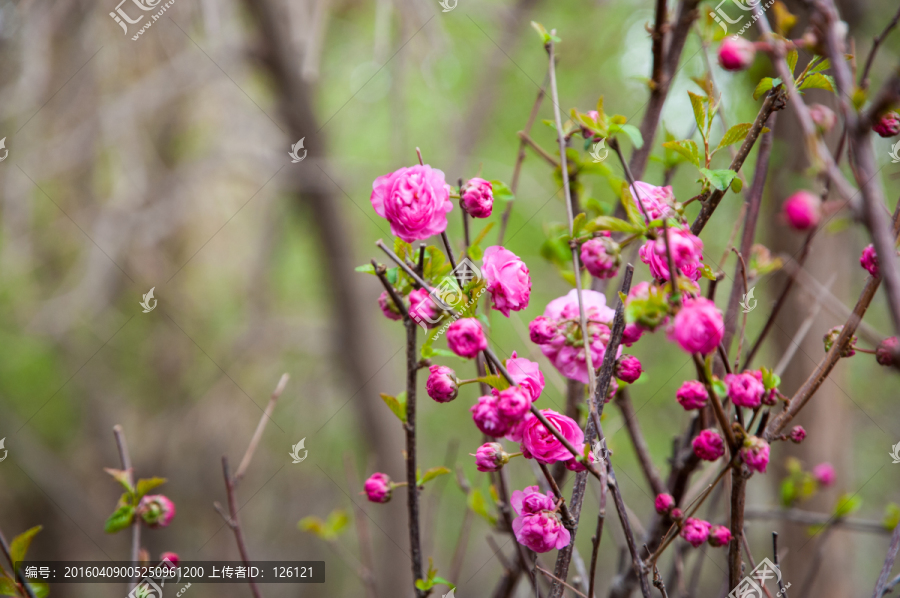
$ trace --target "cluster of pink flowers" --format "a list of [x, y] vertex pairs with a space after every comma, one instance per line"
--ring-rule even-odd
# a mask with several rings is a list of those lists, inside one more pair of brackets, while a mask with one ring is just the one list
[[480, 397], [470, 410], [476, 425], [483, 433], [495, 437], [509, 435], [514, 441], [519, 441], [518, 437], [527, 417], [532, 403], [540, 396], [545, 384], [543, 375], [540, 371], [538, 364], [527, 359], [518, 357], [515, 351], [506, 364], [507, 369], [516, 384], [503, 390], [492, 389], [491, 394]]
[[701, 545], [705, 542], [714, 547], [719, 547], [727, 545], [732, 539], [732, 535], [730, 531], [727, 527], [720, 525], [713, 525], [704, 520], [695, 518], [688, 518], [683, 524], [681, 532], [681, 536], [695, 548]]
[[571, 540], [570, 532], [563, 526], [552, 496], [540, 494], [538, 486], [529, 486], [523, 491], [516, 490], [511, 494], [510, 502], [518, 516], [512, 523], [513, 531], [518, 542], [538, 553], [544, 553], [554, 549], [560, 549], [568, 545]]
[[[684, 276], [693, 281], [699, 280], [703, 266], [702, 261], [703, 241], [688, 230], [675, 227], [667, 229], [667, 236], [674, 266], [681, 271]], [[638, 250], [640, 258], [649, 268], [655, 279], [667, 281], [671, 278], [665, 239], [661, 236], [654, 240], [648, 241]]]

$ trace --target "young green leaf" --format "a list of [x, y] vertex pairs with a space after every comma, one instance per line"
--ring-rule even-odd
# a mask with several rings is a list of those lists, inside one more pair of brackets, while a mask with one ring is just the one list
[[628, 136], [634, 146], [639, 149], [643, 146], [643, 138], [639, 129], [633, 125], [627, 124], [613, 124], [609, 126], [609, 134], [614, 135], [620, 132]]
[[470, 491], [468, 498], [468, 507], [475, 513], [482, 517], [492, 526], [496, 524], [497, 519], [487, 510], [487, 504], [483, 495], [479, 489], [475, 488]]
[[29, 581], [28, 584], [30, 587], [36, 598], [47, 598], [49, 595], [49, 585], [43, 582]]
[[753, 92], [753, 99], [757, 100], [768, 91], [781, 84], [782, 80], [779, 78], [772, 79], [774, 78], [764, 77]]
[[375, 274], [374, 266], [370, 264], [365, 264], [355, 268], [355, 271], [365, 273], [371, 274]]
[[664, 148], [674, 151], [683, 156], [696, 166], [700, 167], [700, 158], [699, 149], [696, 143], [692, 140], [682, 140], [678, 141], [669, 141], [662, 144]]
[[590, 232], [599, 231], [605, 231], [622, 232], [630, 234], [639, 234], [643, 232], [644, 228], [611, 216], [600, 216], [584, 224], [584, 229]]
[[112, 513], [105, 523], [104, 530], [107, 533], [115, 533], [124, 529], [125, 529], [131, 525], [134, 515], [134, 507], [130, 505], [122, 505], [113, 513]]
[[848, 516], [860, 508], [862, 504], [862, 500], [859, 496], [844, 494], [839, 499], [834, 511], [834, 517], [838, 519]]
[[636, 202], [636, 198], [633, 197], [629, 187], [627, 184], [623, 184], [620, 195], [620, 199], [627, 215], [628, 219], [633, 225], [643, 227], [645, 221], [640, 211]]
[[488, 375], [481, 377], [477, 378], [477, 380], [486, 384], [499, 391], [505, 390], [505, 389], [510, 387], [509, 382], [503, 377], [499, 375]]
[[795, 70], [799, 55], [797, 49], [793, 49], [787, 53], [786, 60], [788, 65], [791, 73]]
[[42, 530], [42, 526], [38, 525], [20, 534], [13, 539], [10, 545], [10, 556], [14, 564], [24, 560], [29, 547], [32, 540], [35, 535]]
[[121, 470], [110, 468], [104, 468], [104, 470], [113, 477], [129, 492], [134, 492], [134, 489], [129, 482], [130, 471]]
[[727, 190], [733, 180], [737, 175], [736, 171], [728, 170], [711, 170], [704, 168], [700, 168], [699, 170], [710, 183], [712, 186], [721, 191]]
[[573, 236], [577, 237], [586, 224], [586, 214], [583, 212], [579, 212], [575, 217], [573, 221]]
[[136, 488], [137, 499], [141, 498], [151, 490], [167, 482], [165, 478], [154, 477], [149, 479], [139, 479]]
[[504, 182], [497, 180], [492, 180], [490, 181], [492, 188], [493, 196], [495, 200], [506, 201], [513, 201], [515, 198], [511, 190]]
[[706, 105], [707, 99], [690, 91], [688, 91], [696, 123], [701, 134], [705, 139], [706, 133]]
[[[401, 422], [406, 423], [406, 401], [405, 392], [397, 397], [392, 396], [385, 393], [380, 393], [381, 398], [390, 409], [398, 418]], [[403, 400], [401, 401], [401, 396]]]
[[531, 23], [532, 27], [536, 30], [541, 37], [543, 44], [548, 44], [551, 40], [557, 43], [561, 42], [561, 39], [555, 35], [547, 31], [545, 27], [541, 24], [537, 22], [533, 21]]
[[835, 93], [836, 87], [834, 80], [831, 76], [820, 73], [814, 73], [804, 78], [803, 82], [798, 87], [799, 90], [810, 89], [824, 89]]
[[8, 596], [11, 597], [15, 597], [19, 596], [18, 588], [15, 582], [11, 579], [7, 577], [3, 576], [0, 579], [0, 596], [4, 597]]
[[742, 123], [730, 127], [723, 137], [715, 151], [721, 148], [726, 147], [735, 143], [742, 142], [746, 137], [753, 126], [753, 123]]
[[889, 503], [886, 508], [883, 523], [886, 530], [893, 531], [900, 522], [900, 507], [895, 503]]
[[424, 474], [417, 482], [417, 486], [423, 486], [428, 482], [442, 475], [450, 474], [450, 470], [446, 467], [440, 466], [439, 467], [429, 468]]

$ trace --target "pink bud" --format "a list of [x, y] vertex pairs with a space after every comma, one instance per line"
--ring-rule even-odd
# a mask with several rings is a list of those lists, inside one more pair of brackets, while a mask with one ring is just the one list
[[688, 518], [685, 523], [681, 532], [681, 536], [695, 548], [706, 542], [710, 532], [711, 523], [695, 518]]
[[811, 118], [819, 131], [823, 133], [830, 132], [835, 125], [837, 120], [835, 113], [829, 108], [821, 104], [813, 104], [809, 106], [809, 111]]
[[468, 214], [475, 218], [486, 218], [490, 216], [492, 211], [493, 199], [492, 184], [487, 180], [476, 177], [468, 180], [462, 189], [462, 194], [461, 198], [462, 206]]
[[679, 404], [686, 410], [702, 409], [707, 403], [708, 399], [708, 393], [704, 384], [698, 381], [685, 381], [675, 395]]
[[812, 473], [813, 476], [818, 483], [823, 486], [830, 486], [834, 484], [836, 480], [836, 474], [832, 465], [826, 461], [813, 468]]
[[387, 474], [376, 472], [369, 477], [364, 484], [364, 492], [370, 502], [383, 503], [390, 501], [392, 492], [392, 482]]
[[387, 291], [383, 291], [380, 295], [378, 299], [379, 306], [386, 317], [392, 320], [400, 320], [402, 316], [391, 297], [390, 296]]
[[900, 350], [900, 344], [897, 337], [890, 337], [879, 343], [876, 349], [876, 359], [879, 364], [885, 366], [900, 365], [898, 362], [897, 355]]
[[426, 289], [419, 289], [409, 292], [409, 315], [411, 319], [417, 323], [424, 323], [428, 328], [432, 328], [438, 323], [440, 316], [440, 312], [432, 297]]
[[677, 508], [673, 508], [671, 511], [670, 516], [673, 520], [681, 520], [683, 517], [683, 512], [681, 509]]
[[727, 374], [724, 380], [728, 388], [728, 395], [734, 404], [741, 407], [756, 408], [760, 406], [765, 389], [761, 381], [752, 372], [745, 372], [741, 374]]
[[160, 555], [160, 562], [165, 566], [169, 568], [176, 568], [179, 562], [179, 557], [177, 553], [171, 552], [165, 552]]
[[486, 443], [477, 449], [475, 456], [477, 470], [481, 472], [495, 472], [500, 470], [505, 464], [509, 462], [510, 457], [499, 443], [493, 442]]
[[863, 268], [869, 272], [872, 276], [877, 278], [879, 275], [879, 264], [877, 255], [873, 244], [869, 244], [863, 251], [860, 257], [860, 263]]
[[446, 335], [449, 348], [456, 354], [462, 357], [469, 358], [473, 358], [481, 351], [487, 349], [487, 342], [480, 322], [474, 318], [463, 318], [451, 324], [447, 331]]
[[475, 405], [470, 408], [474, 422], [480, 431], [492, 437], [500, 437], [507, 433], [510, 427], [510, 421], [506, 419], [499, 413], [498, 406], [498, 399], [492, 395], [486, 395], [479, 398]]
[[707, 355], [715, 351], [721, 341], [724, 334], [724, 325], [722, 315], [713, 302], [703, 297], [685, 300], [682, 308], [675, 317], [667, 332], [668, 339], [677, 341], [685, 352]]
[[163, 495], [145, 495], [139, 503], [136, 512], [150, 528], [167, 527], [171, 522], [175, 515], [176, 509], [174, 504], [170, 499]]
[[873, 130], [879, 135], [884, 138], [892, 137], [900, 133], [900, 116], [896, 112], [890, 111], [880, 117], [880, 119], [873, 126]]
[[822, 214], [822, 203], [819, 196], [808, 191], [802, 190], [790, 196], [784, 203], [782, 207], [783, 213], [789, 225], [796, 230], [804, 231], [815, 227], [820, 221]]
[[753, 62], [756, 52], [754, 44], [742, 38], [734, 39], [730, 38], [726, 38], [722, 43], [719, 49], [718, 57], [720, 66], [724, 69], [730, 71], [739, 71], [747, 69]]
[[715, 461], [724, 455], [725, 451], [724, 442], [720, 434], [714, 429], [707, 429], [700, 432], [698, 436], [693, 439], [692, 444], [693, 450], [696, 456], [703, 460], [710, 461]]
[[730, 531], [727, 527], [720, 525], [714, 525], [710, 528], [708, 540], [709, 544], [714, 547], [720, 547], [728, 544], [732, 540], [732, 535]]
[[440, 403], [445, 403], [451, 401], [457, 397], [458, 391], [458, 382], [454, 370], [446, 366], [437, 365], [433, 365], [428, 368], [430, 373], [426, 382], [426, 390], [429, 397]]
[[482, 271], [487, 284], [486, 288], [491, 295], [493, 309], [500, 311], [508, 318], [510, 311], [520, 311], [528, 306], [531, 290], [531, 280], [529, 270], [525, 263], [512, 252], [501, 246], [492, 246], [485, 249], [483, 257], [483, 267]]
[[592, 238], [581, 245], [581, 260], [590, 274], [595, 277], [601, 279], [612, 278], [616, 276], [621, 261], [619, 245], [606, 236]]
[[797, 444], [801, 443], [805, 438], [807, 434], [804, 428], [798, 425], [793, 427], [790, 433], [789, 437], [791, 441]]
[[761, 473], [765, 473], [769, 460], [770, 446], [763, 440], [754, 436], [750, 436], [744, 440], [743, 446], [740, 451], [741, 456], [744, 462], [751, 471], [755, 471]]
[[618, 360], [616, 368], [616, 377], [627, 383], [633, 383], [639, 378], [643, 370], [640, 361], [635, 357], [631, 355], [623, 355]]
[[549, 344], [558, 332], [557, 324], [551, 320], [543, 316], [539, 316], [529, 324], [529, 332], [531, 341], [539, 345]]
[[675, 507], [675, 499], [670, 493], [658, 494], [655, 500], [655, 508], [657, 513], [662, 514], [668, 513]]
[[640, 325], [633, 323], [626, 326], [623, 332], [622, 339], [622, 344], [629, 348], [640, 339], [644, 332], [644, 330]]

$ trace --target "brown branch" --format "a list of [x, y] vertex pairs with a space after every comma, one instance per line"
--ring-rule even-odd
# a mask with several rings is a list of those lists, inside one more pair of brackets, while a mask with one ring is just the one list
[[563, 518], [564, 525], [571, 530], [575, 528], [575, 522], [570, 512], [565, 503], [565, 499], [555, 478], [551, 475], [549, 470], [544, 463], [538, 462], [539, 467], [547, 480], [550, 487], [556, 497], [559, 504], [558, 507]]
[[[407, 359], [407, 388], [406, 421], [404, 426], [406, 434], [406, 458], [409, 530], [413, 583], [420, 579], [424, 579], [423, 574], [421, 542], [419, 523], [419, 488], [417, 484], [416, 447], [416, 399], [418, 364], [416, 347], [417, 325], [411, 318], [407, 318], [405, 322], [407, 341], [406, 355]], [[414, 588], [417, 597], [422, 598], [426, 595], [425, 591]]]
[[[594, 598], [594, 592], [597, 560], [599, 553], [599, 546], [601, 541], [604, 524], [605, 523], [607, 498], [606, 491], [606, 484], [601, 481], [600, 488], [600, 494], [599, 509], [596, 529], [595, 534], [592, 538], [592, 551], [590, 565], [588, 597]], [[600, 464], [601, 470], [601, 475], [605, 476], [606, 469], [605, 462]]]
[[290, 377], [286, 372], [281, 377], [274, 391], [273, 392], [246, 451], [234, 476], [234, 484], [237, 485], [243, 477], [256, 450], [266, 426], [271, 417], [277, 402], [283, 392]]
[[625, 426], [637, 455], [641, 468], [654, 495], [666, 493], [666, 487], [657, 469], [654, 464], [648, 447], [639, 423], [627, 388], [622, 388], [614, 401], [623, 415]]
[[711, 401], [714, 413], [733, 454], [736, 450], [737, 442], [733, 429], [728, 420], [721, 402], [714, 388], [705, 363], [700, 355], [695, 353], [692, 356], [698, 371], [703, 379], [702, 381], [705, 385]]
[[517, 135], [523, 143], [530, 147], [553, 168], [560, 168], [560, 162], [545, 150], [524, 131], [519, 131]]
[[[222, 459], [223, 475], [224, 477], [232, 531], [233, 531], [242, 561], [246, 566], [250, 566], [250, 559], [248, 555], [241, 528], [235, 494], [235, 480], [231, 477], [227, 457], [223, 455]], [[250, 578], [248, 581], [254, 598], [261, 598], [261, 593], [254, 579]]]
[[576, 588], [567, 583], [563, 580], [557, 577], [548, 571], [537, 565], [535, 565], [535, 569], [541, 572], [550, 579], [559, 584], [573, 591], [574, 593], [583, 598], [587, 598], [587, 596], [581, 592]]
[[873, 64], [875, 56], [881, 45], [889, 34], [897, 25], [900, 20], [900, 9], [893, 18], [882, 31], [881, 33], [874, 38], [872, 47], [867, 57], [864, 68], [859, 78], [859, 87], [864, 91], [870, 87], [869, 74]]
[[888, 577], [893, 567], [896, 558], [900, 549], [900, 524], [894, 530], [889, 548], [881, 573], [879, 577], [873, 594], [873, 598], [880, 598], [883, 596], [885, 587], [887, 583]]
[[793, 508], [788, 509], [778, 508], [767, 509], [763, 508], [746, 508], [745, 513], [745, 519], [774, 520], [787, 521], [804, 525], [817, 526], [828, 525], [854, 531], [877, 534], [889, 535], [892, 531], [887, 529], [882, 522], [853, 518], [843, 518], [835, 519], [833, 514], [819, 513]]
[[729, 588], [737, 587], [742, 577], [741, 552], [741, 545], [744, 534], [744, 509], [746, 497], [746, 488], [747, 480], [740, 466], [732, 468], [731, 520], [731, 532], [734, 539], [729, 545], [729, 556], [728, 560], [729, 570]]
[[[117, 424], [113, 426], [113, 431], [123, 469], [126, 473], [129, 485], [134, 489], [136, 480], [123, 428]], [[135, 514], [132, 526], [132, 539], [130, 561], [133, 566], [139, 563], [140, 548], [141, 517]], [[133, 577], [129, 583], [133, 586], [139, 579], [139, 577]]]

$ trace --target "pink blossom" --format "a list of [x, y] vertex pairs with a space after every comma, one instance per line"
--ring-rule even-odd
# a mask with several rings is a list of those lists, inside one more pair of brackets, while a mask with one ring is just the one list
[[897, 337], [889, 337], [882, 341], [876, 348], [876, 362], [883, 366], [887, 366], [898, 365], [897, 355], [900, 350], [900, 344]]
[[791, 441], [797, 444], [801, 443], [805, 438], [807, 434], [805, 430], [802, 426], [797, 425], [793, 427], [790, 433], [789, 437]]
[[819, 196], [809, 191], [801, 190], [790, 196], [784, 203], [782, 207], [783, 213], [789, 225], [796, 230], [803, 231], [808, 230], [816, 226], [821, 219], [822, 213], [822, 203]]
[[724, 381], [728, 388], [728, 396], [735, 405], [750, 408], [755, 408], [760, 406], [765, 389], [761, 381], [752, 372], [746, 372], [739, 374], [726, 374]]
[[627, 383], [633, 383], [639, 378], [643, 370], [640, 361], [636, 357], [629, 355], [623, 355], [617, 362], [615, 374], [617, 378]]
[[809, 106], [810, 116], [820, 133], [826, 133], [831, 131], [837, 122], [837, 118], [834, 112], [829, 108], [821, 104], [813, 104]]
[[473, 358], [481, 351], [487, 349], [487, 342], [480, 322], [475, 318], [462, 318], [452, 323], [447, 330], [446, 334], [448, 345], [451, 351], [460, 357]]
[[619, 388], [618, 383], [615, 378], [611, 378], [610, 381], [608, 390], [605, 398], [604, 403], [607, 403], [611, 400], [617, 395]]
[[732, 540], [732, 535], [730, 531], [727, 527], [720, 525], [714, 525], [710, 528], [708, 540], [709, 544], [714, 547], [719, 547], [727, 545]]
[[363, 490], [370, 502], [381, 503], [386, 503], [391, 499], [393, 483], [387, 474], [376, 472], [369, 477], [364, 484]]
[[410, 304], [409, 311], [410, 318], [417, 323], [424, 323], [427, 327], [432, 328], [439, 322], [440, 312], [434, 301], [426, 289], [418, 289], [410, 292], [409, 297]]
[[621, 261], [619, 245], [606, 236], [592, 238], [582, 244], [580, 253], [582, 262], [591, 275], [600, 279], [612, 278], [616, 276]]
[[523, 432], [529, 424], [529, 420], [534, 418], [535, 416], [529, 411], [523, 418], [517, 421], [513, 422], [506, 421], [506, 424], [509, 426], [503, 437], [512, 442], [522, 442]]
[[629, 348], [640, 339], [644, 332], [644, 329], [639, 325], [635, 323], [627, 324], [623, 332], [622, 344]]
[[[669, 248], [672, 255], [674, 265], [688, 278], [693, 281], [699, 280], [701, 276], [703, 242], [688, 230], [673, 227], [668, 229]], [[642, 261], [647, 264], [654, 278], [662, 280], [670, 280], [667, 252], [664, 239], [660, 237], [655, 240], [648, 241], [639, 249], [639, 255]]]
[[383, 291], [380, 295], [378, 299], [379, 306], [385, 316], [386, 317], [392, 320], [400, 320], [402, 316], [392, 299], [389, 295], [387, 291]]
[[520, 311], [528, 306], [531, 289], [531, 281], [528, 268], [523, 261], [510, 251], [500, 246], [492, 246], [485, 249], [483, 260], [483, 274], [487, 284], [487, 289], [491, 294], [494, 308], [508, 317], [511, 311]]
[[670, 513], [670, 517], [674, 520], [681, 520], [683, 517], [683, 512], [681, 509], [677, 508], [673, 508]]
[[498, 399], [493, 395], [486, 395], [480, 397], [475, 405], [471, 406], [470, 410], [473, 415], [473, 420], [480, 431], [492, 437], [500, 437], [507, 433], [510, 427], [510, 423], [507, 419], [503, 418], [498, 409]]
[[694, 518], [688, 518], [681, 530], [681, 536], [695, 548], [706, 542], [710, 532], [711, 523], [703, 520]]
[[516, 518], [512, 523], [513, 531], [518, 542], [523, 545], [538, 553], [544, 553], [554, 549], [561, 549], [568, 545], [571, 540], [570, 532], [562, 525], [557, 514], [549, 511], [543, 511], [536, 514], [524, 515]]
[[[536, 416], [528, 419], [522, 432], [522, 444], [521, 449], [525, 458], [533, 458], [542, 463], [549, 464], [559, 461], [566, 461], [573, 458], [572, 454], [540, 421]], [[548, 409], [540, 411], [557, 431], [575, 447], [584, 444], [584, 436], [582, 430], [572, 418]]]
[[884, 138], [892, 137], [900, 133], [900, 116], [896, 112], [890, 111], [881, 116], [878, 121], [873, 126], [873, 130], [880, 136]]
[[869, 272], [872, 276], [877, 278], [879, 275], [879, 264], [877, 255], [873, 244], [869, 244], [863, 251], [860, 257], [860, 263], [863, 268]]
[[500, 416], [511, 423], [521, 420], [529, 410], [531, 403], [530, 392], [519, 386], [512, 386], [497, 393], [497, 408]]
[[539, 316], [529, 324], [529, 333], [531, 341], [539, 345], [547, 344], [551, 342], [557, 334], [558, 330], [556, 323], [543, 316]]
[[145, 524], [152, 528], [169, 526], [176, 513], [176, 508], [174, 503], [170, 499], [163, 495], [145, 495], [139, 502], [136, 512], [143, 520]]
[[445, 230], [447, 225], [446, 213], [452, 210], [453, 204], [449, 199], [450, 187], [445, 181], [443, 172], [426, 165], [417, 165], [410, 167], [404, 167], [392, 173], [378, 177], [373, 183], [373, 190], [370, 199], [376, 213], [389, 221], [392, 233], [407, 242], [426, 239]]
[[502, 445], [496, 442], [491, 442], [484, 444], [477, 449], [475, 456], [477, 470], [481, 472], [495, 472], [500, 470], [505, 464], [509, 462], [510, 457], [503, 449]]
[[469, 215], [476, 218], [486, 218], [491, 215], [493, 202], [493, 196], [492, 185], [489, 181], [477, 177], [469, 179], [463, 187], [461, 200], [462, 206]]
[[[582, 126], [581, 133], [584, 138], [589, 140], [602, 138], [598, 135], [595, 135], [593, 131], [587, 128]], [[595, 122], [599, 124], [600, 118], [599, 112], [595, 110], [587, 111], [587, 115]]]
[[658, 187], [641, 181], [635, 181], [635, 184], [629, 188], [631, 194], [639, 211], [647, 216], [651, 221], [659, 219], [663, 217], [674, 218], [678, 216], [673, 206], [675, 200], [671, 186]]
[[677, 342], [683, 350], [689, 353], [697, 352], [706, 355], [715, 351], [722, 339], [724, 332], [724, 327], [722, 315], [713, 302], [702, 297], [691, 299], [686, 299], [682, 308], [675, 317], [667, 332], [668, 338]]
[[531, 402], [537, 400], [545, 386], [545, 381], [538, 364], [525, 358], [521, 358], [517, 357], [517, 352], [514, 351], [510, 359], [507, 360], [505, 365], [515, 384], [519, 386], [528, 393]]
[[698, 436], [693, 439], [692, 444], [693, 450], [696, 456], [705, 461], [715, 461], [724, 455], [725, 451], [724, 442], [720, 434], [714, 429], [705, 429], [700, 432]]
[[447, 366], [435, 365], [429, 367], [429, 375], [426, 382], [426, 390], [429, 397], [440, 403], [445, 403], [451, 401], [457, 397], [458, 391], [458, 382], [454, 370]]
[[812, 473], [813, 477], [820, 485], [828, 487], [834, 484], [836, 480], [836, 474], [833, 466], [827, 462], [823, 462], [813, 468]]
[[753, 43], [741, 38], [736, 39], [730, 38], [725, 38], [719, 48], [718, 57], [719, 63], [722, 68], [729, 71], [739, 71], [746, 70], [753, 63], [756, 51]]
[[665, 514], [670, 512], [675, 507], [675, 499], [670, 493], [658, 494], [655, 500], [655, 509], [658, 514]]
[[770, 448], [767, 442], [755, 436], [751, 436], [746, 438], [740, 451], [742, 459], [749, 469], [761, 473], [765, 473], [769, 460]]
[[[574, 457], [565, 462], [566, 469], [570, 471], [577, 472], [587, 471], [587, 468], [584, 463], [577, 458]], [[579, 446], [575, 446], [582, 460], [587, 447], [586, 443]], [[596, 461], [592, 452], [588, 452], [588, 461], [592, 464]]]
[[553, 511], [556, 505], [552, 494], [543, 494], [539, 492], [539, 487], [535, 485], [527, 487], [522, 491], [518, 490], [513, 491], [510, 498], [510, 503], [515, 511], [519, 515], [524, 515], [540, 513], [542, 511]]
[[160, 555], [160, 561], [165, 567], [170, 568], [176, 568], [178, 564], [180, 559], [178, 554], [174, 552], [165, 552]]
[[676, 399], [681, 406], [686, 410], [692, 410], [704, 408], [709, 398], [707, 390], [704, 384], [698, 381], [685, 381], [676, 393]]

